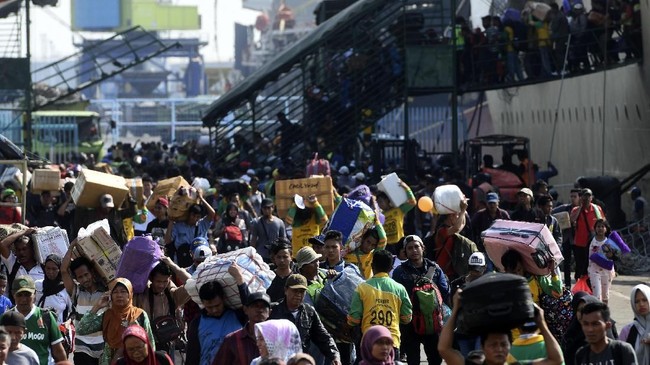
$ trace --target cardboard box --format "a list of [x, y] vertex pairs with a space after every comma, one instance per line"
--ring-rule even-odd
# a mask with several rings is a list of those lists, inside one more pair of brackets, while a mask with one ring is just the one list
[[316, 194], [318, 201], [323, 207], [328, 216], [332, 214], [334, 210], [334, 203], [332, 191], [332, 182], [330, 176], [320, 176], [303, 179], [284, 180], [276, 181], [275, 185], [276, 193], [276, 205], [279, 217], [283, 218], [286, 217], [288, 210], [294, 202], [294, 194], [302, 195], [306, 202], [308, 195]]
[[123, 177], [99, 172], [87, 169], [83, 169], [80, 175], [77, 179], [73, 187], [71, 194], [76, 205], [80, 207], [91, 208], [100, 208], [100, 197], [105, 194], [111, 194], [114, 200], [114, 204], [116, 208], [120, 207], [128, 194], [128, 190], [125, 179]]
[[35, 243], [34, 247], [34, 251], [36, 259], [40, 264], [44, 264], [48, 255], [55, 254], [63, 258], [68, 251], [69, 241], [66, 230], [56, 227], [43, 227], [45, 228], [40, 228], [31, 236]]
[[143, 207], [144, 201], [144, 194], [143, 183], [141, 178], [133, 178], [131, 179], [126, 179], [126, 185], [131, 195], [137, 202], [138, 207]]
[[104, 228], [101, 227], [94, 230], [89, 236], [78, 239], [78, 247], [81, 254], [89, 260], [94, 263], [95, 269], [105, 282], [108, 283], [116, 277], [116, 270], [120, 260], [122, 253], [119, 247]]
[[174, 194], [170, 202], [170, 205], [168, 211], [168, 219], [175, 221], [186, 221], [188, 217], [189, 213], [189, 209], [192, 205], [197, 204], [199, 200], [197, 196], [193, 194], [193, 196]]
[[33, 173], [31, 183], [33, 191], [56, 191], [60, 189], [61, 182], [60, 175], [59, 171], [55, 171], [50, 169], [36, 169]]
[[173, 178], [162, 180], [158, 182], [151, 196], [147, 202], [147, 208], [150, 212], [154, 210], [155, 204], [159, 197], [171, 198], [177, 191], [181, 187], [190, 187], [190, 185], [182, 176], [178, 176]]

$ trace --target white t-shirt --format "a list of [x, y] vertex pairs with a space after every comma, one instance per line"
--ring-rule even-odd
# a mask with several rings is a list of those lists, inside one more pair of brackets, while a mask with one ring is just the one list
[[[56, 313], [57, 317], [57, 323], [61, 324], [65, 320], [63, 316], [65, 311], [69, 315], [72, 309], [72, 301], [65, 288], [57, 294], [51, 295], [46, 297], [44, 303], [40, 306], [44, 308], [49, 308], [53, 309]], [[40, 301], [43, 294], [43, 280], [38, 280], [35, 282], [36, 292], [36, 299], [35, 303], [40, 305]]]
[[[28, 271], [22, 266], [18, 269], [16, 276], [17, 277], [26, 275], [30, 275], [34, 281], [40, 280], [44, 279], [44, 272], [41, 266], [38, 264]], [[13, 267], [16, 263], [16, 256], [10, 251], [9, 257], [5, 258], [4, 256], [0, 255], [2, 261], [5, 265], [7, 267], [8, 273], [12, 273]]]

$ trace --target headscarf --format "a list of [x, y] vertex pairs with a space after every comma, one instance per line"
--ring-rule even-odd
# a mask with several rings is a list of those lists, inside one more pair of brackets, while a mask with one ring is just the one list
[[359, 365], [394, 365], [394, 356], [395, 354], [393, 349], [391, 349], [388, 361], [377, 360], [372, 355], [372, 348], [377, 341], [382, 338], [388, 338], [392, 340], [392, 336], [389, 330], [385, 327], [377, 325], [374, 325], [367, 330], [362, 337], [361, 346], [361, 356], [362, 360]]
[[126, 351], [124, 351], [124, 359], [126, 365], [156, 365], [158, 364], [155, 353], [152, 347], [145, 329], [138, 325], [131, 325], [125, 329], [122, 338], [122, 347], [125, 347], [124, 343], [128, 337], [135, 337], [139, 339], [144, 342], [147, 348], [147, 352], [148, 356], [143, 362], [138, 363], [131, 359]]
[[[227, 225], [237, 225], [236, 221], [239, 217], [239, 213], [240, 209], [238, 205], [233, 202], [229, 203], [228, 203], [224, 214], [223, 215], [223, 222], [224, 226]], [[231, 217], [229, 213], [231, 209], [235, 209], [237, 211], [237, 215], [233, 218]]]
[[45, 264], [49, 261], [54, 262], [59, 269], [59, 272], [57, 276], [54, 280], [50, 280], [45, 274], [43, 284], [43, 294], [42, 298], [52, 295], [54, 295], [60, 292], [65, 289], [60, 269], [61, 268], [62, 258], [55, 254], [51, 254], [46, 257]]
[[637, 291], [641, 292], [646, 298], [650, 300], [650, 287], [643, 284], [639, 284], [634, 287], [631, 292], [630, 297], [631, 306], [635, 316], [633, 323], [633, 326], [637, 328], [638, 334], [635, 345], [633, 344], [637, 355], [638, 363], [641, 364], [648, 364], [650, 361], [650, 347], [639, 342], [648, 335], [650, 335], [650, 313], [645, 315], [641, 315], [637, 312], [635, 304], [635, 298]]
[[[590, 303], [598, 302], [598, 299], [584, 291], [580, 291], [575, 293], [572, 301], [572, 305], [574, 312], [572, 319], [563, 338], [562, 349], [565, 354], [575, 354], [579, 348], [586, 344], [585, 337], [581, 325], [578, 320], [578, 307], [581, 302]], [[574, 365], [574, 360], [573, 356], [566, 356], [565, 361], [566, 365]]]
[[119, 284], [126, 288], [129, 294], [128, 303], [124, 306], [117, 306], [115, 302], [112, 302], [112, 306], [104, 313], [102, 325], [103, 335], [106, 342], [112, 349], [117, 349], [122, 347], [122, 334], [127, 326], [137, 323], [137, 319], [142, 315], [143, 310], [133, 305], [133, 288], [131, 282], [125, 278], [118, 278], [110, 284], [110, 288], [111, 295], [113, 291]]
[[268, 353], [268, 358], [278, 358], [286, 362], [295, 354], [302, 352], [302, 342], [297, 328], [291, 321], [284, 319], [269, 320], [255, 324], [255, 332], [257, 337], [261, 336], [264, 340]]

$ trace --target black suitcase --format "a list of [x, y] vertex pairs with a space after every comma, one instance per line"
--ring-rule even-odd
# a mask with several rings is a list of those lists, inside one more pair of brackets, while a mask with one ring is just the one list
[[531, 293], [526, 278], [517, 275], [497, 273], [489, 273], [464, 286], [462, 294], [461, 308], [458, 321], [457, 332], [469, 335], [478, 335], [491, 331], [509, 331], [534, 318], [534, 308]]

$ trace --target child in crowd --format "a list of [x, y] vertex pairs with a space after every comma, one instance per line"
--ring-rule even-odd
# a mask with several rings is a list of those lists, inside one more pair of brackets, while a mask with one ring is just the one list
[[589, 258], [588, 273], [591, 283], [592, 290], [595, 297], [605, 303], [608, 303], [610, 286], [612, 281], [615, 276], [614, 264], [615, 250], [615, 243], [607, 238], [611, 232], [611, 228], [608, 222], [603, 219], [598, 219], [594, 225], [595, 236], [591, 241], [589, 248]]

